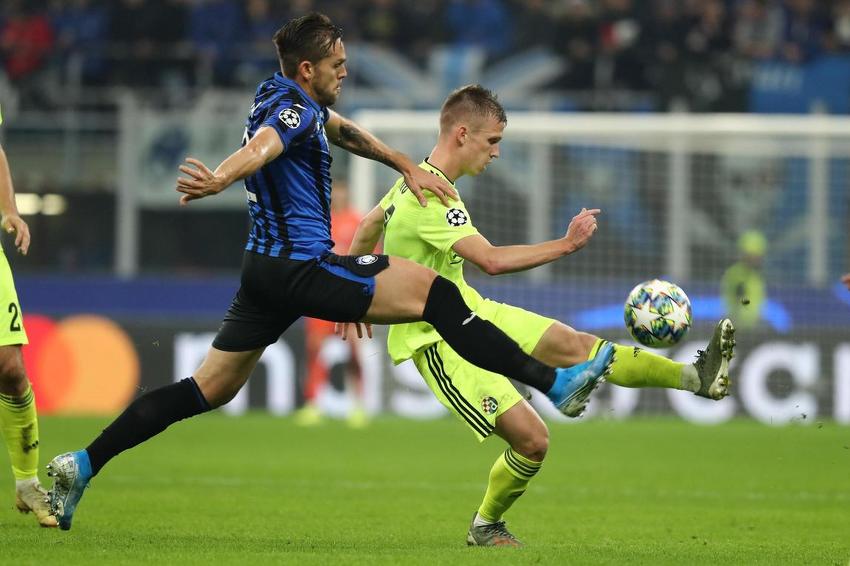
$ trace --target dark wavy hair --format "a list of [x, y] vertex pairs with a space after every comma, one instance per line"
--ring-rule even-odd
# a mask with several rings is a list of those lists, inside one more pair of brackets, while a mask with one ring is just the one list
[[326, 15], [315, 12], [289, 21], [275, 33], [273, 39], [284, 75], [291, 78], [295, 76], [299, 64], [303, 61], [308, 61], [314, 64], [331, 53], [337, 40], [341, 39], [342, 30], [334, 24]]

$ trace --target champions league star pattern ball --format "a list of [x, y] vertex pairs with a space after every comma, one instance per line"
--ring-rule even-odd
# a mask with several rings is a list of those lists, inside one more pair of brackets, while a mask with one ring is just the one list
[[692, 320], [692, 314], [690, 302], [684, 291], [676, 285], [667, 281], [656, 279], [640, 283], [629, 293], [624, 310], [624, 318], [626, 326], [635, 340], [645, 346], [655, 348], [664, 348], [672, 346], [682, 339], [690, 327]]

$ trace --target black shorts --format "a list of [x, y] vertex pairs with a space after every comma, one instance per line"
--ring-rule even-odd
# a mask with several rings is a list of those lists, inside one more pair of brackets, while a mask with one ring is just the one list
[[388, 255], [340, 256], [332, 254], [308, 260], [297, 260], [271, 257], [246, 251], [243, 257], [241, 285], [223, 320], [213, 344], [216, 349], [234, 352], [249, 351], [267, 346], [277, 341], [282, 333], [302, 315], [337, 322], [353, 322], [362, 320], [371, 303], [375, 288], [375, 276], [389, 266]]

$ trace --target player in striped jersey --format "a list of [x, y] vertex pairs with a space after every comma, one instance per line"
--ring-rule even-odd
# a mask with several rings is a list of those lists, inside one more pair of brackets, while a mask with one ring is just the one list
[[[616, 345], [553, 320], [522, 309], [483, 298], [463, 278], [463, 264], [466, 259], [491, 275], [523, 271], [557, 260], [582, 248], [596, 231], [598, 209], [582, 210], [572, 219], [563, 238], [533, 245], [494, 246], [474, 227], [469, 212], [460, 199], [448, 210], [430, 207], [421, 212], [403, 179], [399, 179], [377, 206], [362, 221], [352, 243], [350, 253], [366, 253], [374, 248], [383, 233], [385, 253], [406, 257], [431, 268], [456, 284], [475, 313], [499, 326], [527, 352], [548, 365], [572, 365], [592, 358], [603, 348], [615, 348], [616, 354], [607, 381], [626, 387], [662, 387], [687, 390], [717, 400], [727, 395], [729, 361], [733, 346], [731, 321], [721, 321], [707, 350], [693, 365], [677, 363], [641, 349]], [[388, 350], [395, 364], [411, 358], [436, 397], [471, 429], [481, 442], [494, 432], [510, 445], [491, 468], [487, 491], [469, 529], [467, 541], [470, 545], [521, 545], [505, 526], [502, 516], [521, 494], [541, 467], [548, 448], [548, 427], [508, 380], [467, 363], [443, 339], [439, 330], [425, 321], [391, 326], [388, 337]], [[418, 165], [453, 184], [460, 176], [480, 174], [500, 153], [500, 143], [508, 119], [494, 94], [478, 85], [468, 85], [450, 94], [441, 109], [439, 138], [429, 157]]]
[[457, 194], [445, 180], [420, 167], [355, 124], [327, 108], [337, 100], [346, 74], [346, 56], [340, 30], [324, 15], [312, 14], [290, 21], [274, 35], [282, 71], [259, 85], [246, 125], [241, 148], [212, 170], [196, 159], [188, 159], [176, 186], [183, 204], [219, 193], [235, 182], [244, 178], [252, 226], [243, 258], [241, 284], [206, 357], [193, 376], [140, 396], [85, 449], [58, 455], [48, 466], [54, 479], [50, 500], [61, 529], [67, 530], [87, 483], [111, 458], [161, 432], [172, 423], [210, 410], [231, 400], [247, 380], [266, 347], [303, 315], [333, 321], [391, 324], [426, 320], [462, 357], [481, 367], [540, 389], [567, 415], [580, 414], [590, 393], [609, 366], [613, 353], [603, 348], [595, 358], [566, 368], [553, 368], [532, 358], [494, 324], [474, 315], [455, 284], [411, 260], [383, 255], [341, 256], [332, 253], [329, 207], [331, 185], [329, 141], [354, 154], [381, 162], [399, 171], [418, 202], [425, 206], [424, 186], [445, 203]]
[[[0, 309], [3, 319], [0, 323], [0, 429], [8, 450], [16, 485], [16, 508], [24, 513], [33, 512], [40, 525], [46, 527], [55, 527], [57, 523], [45, 501], [46, 493], [40, 485], [37, 474], [39, 455], [39, 429], [34, 395], [24, 367], [21, 346], [29, 342], [23, 324], [22, 315], [10, 267], [4, 252], [0, 247]], [[30, 242], [29, 226], [20, 216], [17, 209], [11, 175], [5, 152], [0, 145], [0, 226], [5, 233], [15, 235], [14, 245], [21, 254], [26, 255]], [[0, 112], [0, 124], [2, 124], [2, 112]]]

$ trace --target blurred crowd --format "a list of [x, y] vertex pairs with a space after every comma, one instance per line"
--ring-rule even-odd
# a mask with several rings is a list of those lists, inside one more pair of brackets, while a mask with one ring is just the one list
[[780, 60], [801, 65], [824, 54], [850, 51], [850, 0], [416, 0], [141, 0], [4, 0], [0, 9], [0, 57], [3, 71], [11, 84], [22, 84], [48, 69], [85, 85], [160, 86], [175, 81], [193, 85], [231, 85], [247, 83], [277, 67], [270, 39], [276, 29], [288, 19], [315, 9], [329, 14], [343, 29], [346, 42], [363, 41], [386, 47], [424, 68], [435, 45], [482, 49], [490, 63], [524, 50], [543, 46], [564, 58], [564, 71], [548, 86], [553, 89], [580, 90], [603, 88], [672, 92], [688, 81], [687, 73], [702, 67], [729, 67], [730, 61]]

